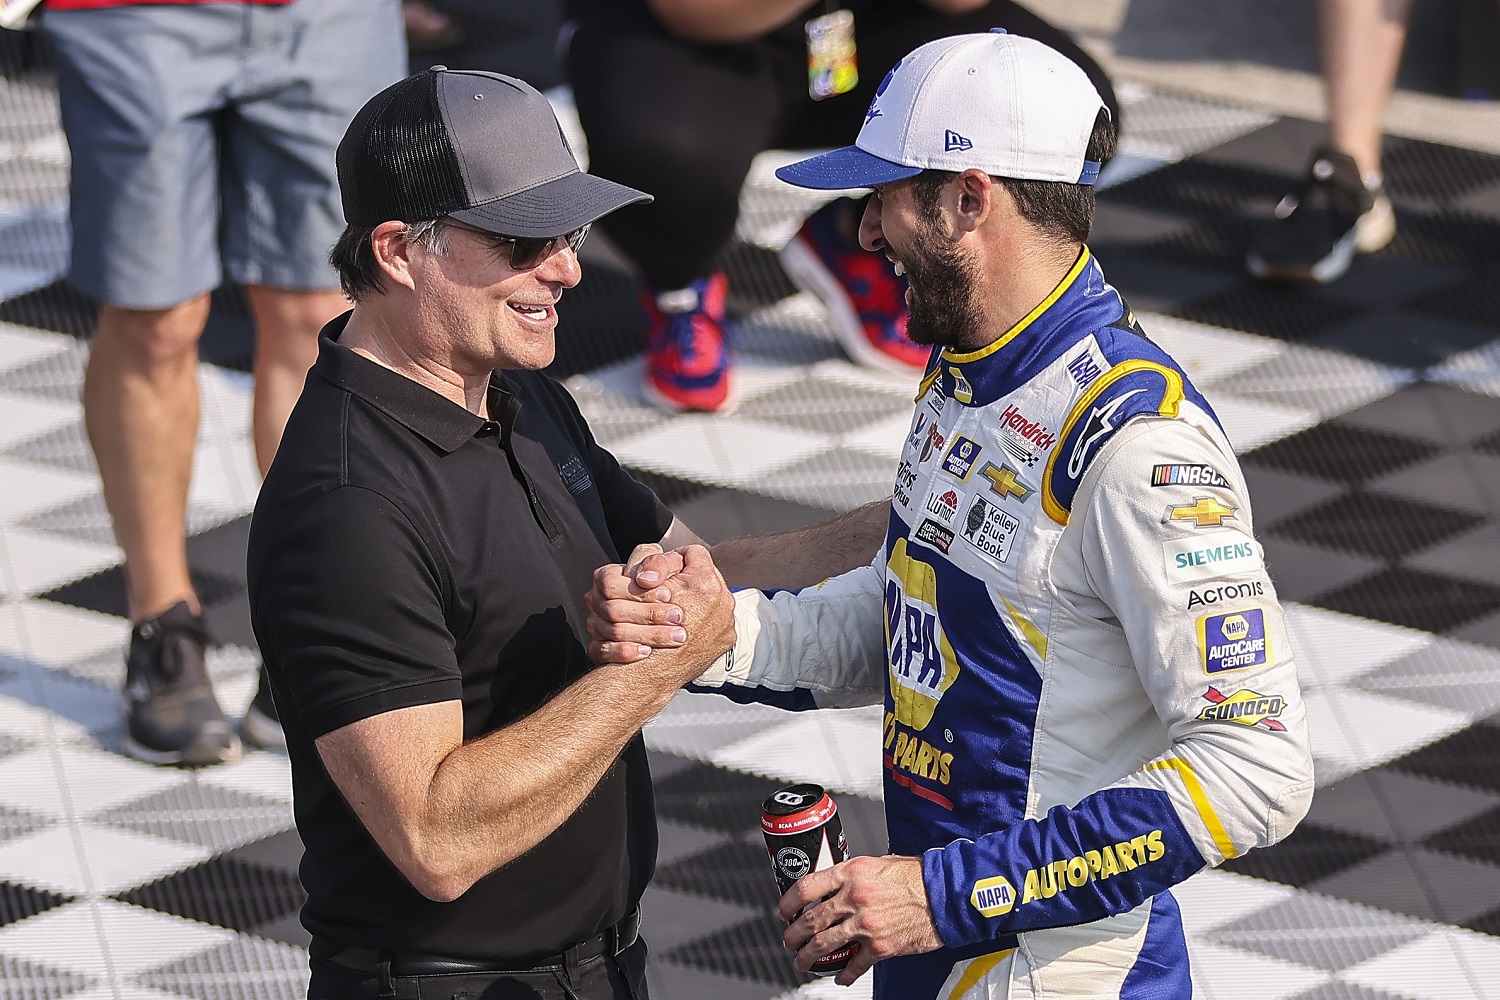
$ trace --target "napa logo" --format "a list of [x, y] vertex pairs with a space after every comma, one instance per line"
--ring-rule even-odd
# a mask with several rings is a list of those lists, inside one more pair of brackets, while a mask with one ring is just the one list
[[1012, 910], [1016, 902], [1016, 895], [1013, 885], [1003, 876], [995, 876], [978, 881], [974, 884], [970, 899], [971, 905], [985, 917], [993, 917], [1005, 914]]
[[882, 762], [890, 781], [917, 796], [950, 812], [954, 812], [955, 804], [945, 793], [951, 781], [956, 753], [932, 744], [896, 721], [895, 712], [886, 711], [883, 734]]
[[961, 370], [955, 367], [949, 367], [954, 383], [953, 397], [961, 404], [972, 404], [974, 397], [974, 390]]
[[1205, 616], [1198, 620], [1197, 627], [1201, 666], [1208, 675], [1267, 664], [1270, 652], [1263, 609], [1253, 608], [1226, 614]]
[[1051, 899], [1066, 891], [1099, 882], [1161, 860], [1168, 853], [1162, 830], [1157, 829], [1131, 839], [1101, 846], [1078, 855], [1057, 859], [1027, 871], [1022, 878], [1022, 890], [1018, 893], [1007, 877], [996, 876], [978, 880], [971, 889], [970, 904], [985, 917], [995, 917], [1009, 912], [1016, 906]]
[[884, 601], [885, 631], [890, 689], [895, 719], [918, 732], [926, 728], [944, 694], [953, 684], [960, 672], [956, 655], [944, 632], [937, 612], [936, 575], [933, 566], [908, 553], [906, 538], [898, 539], [888, 561], [887, 583]]

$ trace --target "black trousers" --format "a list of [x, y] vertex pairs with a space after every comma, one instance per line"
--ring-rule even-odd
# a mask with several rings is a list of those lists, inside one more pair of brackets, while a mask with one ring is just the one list
[[[819, 102], [808, 97], [805, 43], [799, 21], [750, 44], [698, 45], [669, 36], [639, 0], [582, 1], [573, 8], [575, 27], [565, 61], [589, 147], [591, 172], [654, 194], [655, 203], [622, 209], [600, 224], [641, 270], [648, 283], [659, 289], [679, 288], [709, 273], [716, 253], [731, 239], [738, 212], [738, 196], [753, 158], [766, 148], [808, 149], [852, 144], [874, 93], [887, 70], [912, 49], [936, 38], [998, 27], [1048, 43], [1085, 69], [1118, 122], [1116, 98], [1103, 70], [1062, 32], [1010, 0], [994, 0], [977, 12], [958, 17], [941, 16], [917, 0], [843, 0], [837, 5], [854, 11], [859, 81], [854, 91]], [[822, 3], [814, 5], [808, 15], [822, 13]]]
[[[391, 982], [396, 1000], [649, 1000], [646, 979], [647, 948], [643, 939], [613, 957], [599, 957], [570, 968], [550, 966], [520, 973], [473, 973], [411, 977], [395, 976]], [[312, 974], [307, 1000], [381, 1000], [378, 978], [314, 960], [310, 963]]]

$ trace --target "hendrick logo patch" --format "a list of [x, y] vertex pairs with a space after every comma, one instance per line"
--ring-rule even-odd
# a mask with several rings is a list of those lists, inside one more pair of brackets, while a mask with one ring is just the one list
[[1031, 420], [1016, 406], [1012, 404], [1007, 407], [1000, 417], [1000, 426], [1043, 451], [1050, 449], [1056, 442], [1056, 434], [1038, 421]]

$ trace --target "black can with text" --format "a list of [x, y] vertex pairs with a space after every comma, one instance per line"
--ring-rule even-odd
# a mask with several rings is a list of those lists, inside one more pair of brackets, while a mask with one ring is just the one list
[[[773, 870], [780, 893], [784, 895], [798, 880], [809, 873], [831, 867], [848, 859], [848, 849], [834, 800], [818, 784], [804, 783], [780, 789], [763, 802], [761, 824]], [[846, 966], [858, 948], [858, 944], [851, 944], [820, 959], [809, 969], [813, 974], [825, 976], [835, 974]]]

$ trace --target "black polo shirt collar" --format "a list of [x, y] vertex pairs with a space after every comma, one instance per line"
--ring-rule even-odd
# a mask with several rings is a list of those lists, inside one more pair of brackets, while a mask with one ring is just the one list
[[[369, 359], [338, 343], [352, 314], [352, 310], [330, 321], [320, 332], [318, 357], [313, 370], [318, 376], [358, 397], [405, 426], [445, 454], [451, 453], [478, 434], [495, 429], [492, 423], [417, 382]], [[498, 415], [502, 438], [508, 438], [520, 404], [501, 371], [491, 375], [491, 411]]]

